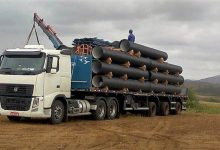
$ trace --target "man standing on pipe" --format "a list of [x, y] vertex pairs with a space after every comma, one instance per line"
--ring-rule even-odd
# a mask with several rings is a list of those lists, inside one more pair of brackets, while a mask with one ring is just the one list
[[129, 31], [128, 41], [133, 42], [135, 42], [135, 36], [133, 34], [133, 30], [131, 28]]

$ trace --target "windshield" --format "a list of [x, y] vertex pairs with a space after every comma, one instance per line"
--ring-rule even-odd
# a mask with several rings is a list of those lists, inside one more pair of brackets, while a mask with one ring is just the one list
[[0, 68], [0, 74], [7, 74], [22, 75], [26, 75], [39, 74], [43, 69], [45, 58], [45, 54], [43, 53], [41, 53], [37, 55], [4, 55], [4, 56], [1, 63]]

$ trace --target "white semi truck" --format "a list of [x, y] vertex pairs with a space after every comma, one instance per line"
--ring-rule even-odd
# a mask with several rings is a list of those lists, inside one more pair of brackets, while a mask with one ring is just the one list
[[0, 69], [0, 115], [7, 116], [9, 120], [19, 121], [22, 117], [31, 118], [50, 118], [51, 123], [58, 123], [67, 120], [68, 116], [87, 115], [92, 114], [95, 119], [101, 120], [105, 118], [113, 119], [119, 116], [120, 112], [131, 111], [142, 111], [142, 113], [151, 116], [155, 116], [158, 110], [162, 115], [168, 115], [172, 110], [177, 115], [182, 109], [186, 109], [185, 105], [187, 97], [186, 93], [181, 93], [177, 95], [148, 93], [136, 93], [121, 91], [112, 91], [98, 90], [91, 87], [91, 69], [92, 58], [88, 56], [73, 55], [65, 54], [68, 50], [61, 51], [44, 49], [44, 47], [40, 45], [28, 45], [23, 49], [7, 49], [3, 54]]
[[[165, 116], [171, 113], [177, 114], [186, 109], [187, 90], [179, 86], [180, 82], [183, 83], [183, 78], [178, 74], [169, 75], [168, 70], [172, 71], [181, 68], [174, 65], [159, 62], [149, 59], [133, 56], [127, 53], [118, 50], [113, 51], [112, 48], [105, 48], [97, 47], [92, 56], [91, 47], [87, 44], [79, 46], [75, 49], [66, 47], [57, 37], [55, 32], [49, 27], [44, 24], [42, 20], [35, 13], [35, 20], [43, 30], [53, 43], [55, 48], [61, 50], [50, 50], [46, 49], [41, 45], [27, 45], [21, 49], [6, 49], [1, 57], [0, 72], [0, 115], [7, 116], [9, 120], [18, 121], [23, 118], [48, 118], [53, 125], [68, 120], [69, 116], [92, 115], [95, 120], [114, 119], [119, 117], [120, 113], [128, 112], [138, 112], [145, 116], [154, 116], [158, 114]], [[158, 65], [159, 70], [168, 67], [165, 73], [152, 73], [146, 69], [146, 65], [153, 66]], [[116, 64], [125, 60], [133, 63], [134, 67], [128, 67], [123, 68], [124, 65]], [[102, 54], [107, 59], [102, 62], [95, 60], [96, 68], [93, 67], [94, 57], [101, 57]], [[108, 71], [102, 76], [94, 76], [97, 69], [100, 71]], [[155, 83], [149, 79], [153, 77], [161, 79], [161, 83]], [[113, 74], [115, 75], [124, 74], [123, 77], [114, 78]], [[78, 50], [87, 51], [84, 53], [74, 53]], [[145, 62], [147, 64], [136, 68], [135, 65], [140, 65]], [[133, 80], [132, 78], [141, 76], [140, 80]], [[115, 64], [111, 64], [111, 61], [116, 62]], [[168, 80], [170, 83], [168, 86]]]

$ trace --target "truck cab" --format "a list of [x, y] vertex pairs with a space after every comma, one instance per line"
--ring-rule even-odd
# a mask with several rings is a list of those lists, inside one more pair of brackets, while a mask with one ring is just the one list
[[[71, 82], [71, 60], [70, 55], [62, 55], [60, 52], [62, 51], [44, 49], [44, 46], [40, 45], [27, 45], [22, 49], [9, 49], [5, 50], [1, 58], [0, 73], [0, 111], [1, 115], [5, 115], [11, 120], [19, 120], [23, 117], [30, 117], [51, 118], [51, 113], [55, 114], [53, 120], [56, 124], [56, 118], [60, 115], [59, 112], [61, 108], [58, 107], [51, 112], [51, 108], [56, 100], [57, 99], [64, 104], [62, 107], [66, 107], [66, 99], [70, 98]], [[65, 115], [63, 112], [61, 115]]]

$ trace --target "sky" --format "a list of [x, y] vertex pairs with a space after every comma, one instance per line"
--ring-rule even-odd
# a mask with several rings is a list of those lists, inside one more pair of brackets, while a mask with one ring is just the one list
[[[71, 45], [74, 38], [95, 37], [111, 41], [120, 40], [128, 37], [128, 29], [133, 29], [136, 39], [136, 43], [142, 44], [157, 49], [167, 52], [169, 57], [167, 62], [178, 65], [183, 66], [183, 71], [182, 75], [187, 79], [191, 79], [196, 80], [220, 74], [220, 23], [220, 1], [216, 0], [209, 0], [205, 1], [199, 0], [70, 0], [0, 0], [0, 53], [8, 48], [22, 48], [25, 44], [29, 33], [33, 24], [33, 15], [35, 11], [39, 16], [43, 18], [46, 23], [51, 25], [64, 44]], [[40, 41], [47, 48], [53, 48], [52, 43], [38, 26], [37, 28]], [[37, 44], [36, 40], [33, 36], [30, 44]]]

